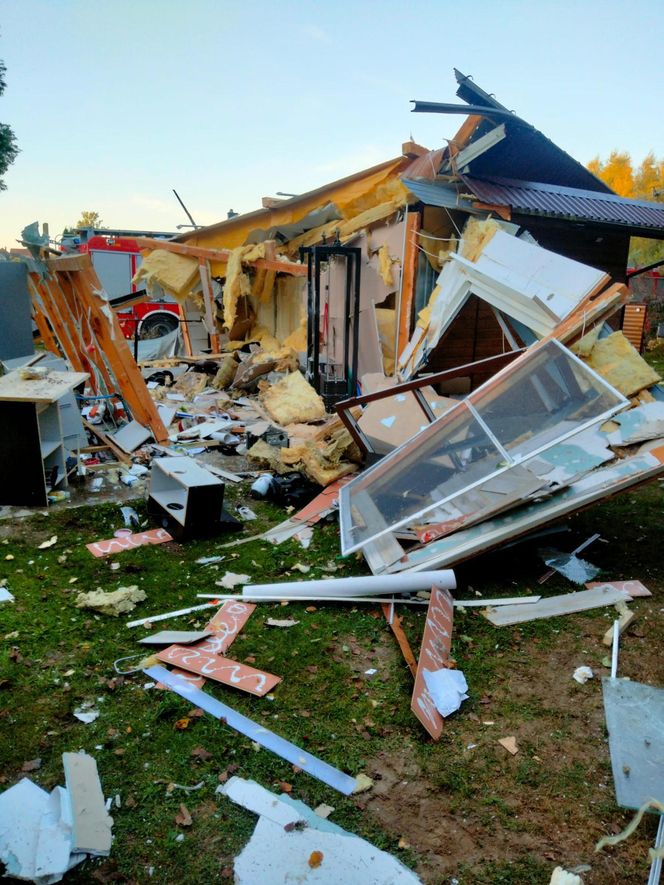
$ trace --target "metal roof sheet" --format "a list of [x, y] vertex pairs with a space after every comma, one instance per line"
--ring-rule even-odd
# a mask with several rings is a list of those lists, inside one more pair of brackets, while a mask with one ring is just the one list
[[575, 220], [580, 220], [664, 232], [664, 204], [629, 199], [613, 194], [590, 191], [544, 183], [502, 178], [480, 178], [464, 174], [463, 182], [481, 202], [494, 205], [509, 206], [514, 212]]
[[478, 210], [473, 209], [468, 200], [459, 200], [457, 187], [426, 180], [414, 180], [407, 178], [402, 178], [402, 184], [425, 205], [441, 207], [452, 209], [458, 209], [471, 214], [477, 214]]

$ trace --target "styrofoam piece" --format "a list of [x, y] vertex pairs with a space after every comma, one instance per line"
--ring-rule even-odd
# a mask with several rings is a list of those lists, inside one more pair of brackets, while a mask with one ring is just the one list
[[7, 588], [8, 587], [0, 587], [0, 602], [14, 602], [15, 598]]
[[289, 596], [296, 597], [316, 595], [320, 597], [331, 596], [344, 597], [382, 595], [389, 593], [399, 593], [414, 592], [430, 589], [434, 586], [444, 589], [452, 590], [456, 588], [456, 580], [453, 570], [440, 570], [392, 575], [341, 578], [266, 584], [245, 585], [243, 596], [256, 599], [265, 596], [277, 596], [285, 591]]
[[85, 753], [63, 753], [62, 758], [66, 782], [72, 810], [72, 839], [71, 846], [73, 851], [83, 851], [94, 855], [109, 856], [111, 847], [113, 819], [106, 813], [105, 804], [95, 759]]
[[215, 718], [224, 720], [225, 724], [306, 772], [332, 787], [345, 795], [349, 795], [354, 791], [356, 784], [355, 779], [344, 773], [234, 710], [203, 691], [190, 685], [184, 680], [160, 666], [152, 666], [144, 670], [145, 674], [156, 682], [161, 682], [194, 705], [203, 709]]
[[[223, 792], [234, 801], [260, 816], [252, 837], [235, 861], [234, 869], [236, 885], [254, 885], [259, 882], [292, 882], [326, 884], [333, 882], [348, 883], [361, 881], [363, 885], [403, 885], [420, 882], [419, 878], [398, 860], [365, 840], [348, 832], [330, 831], [329, 827], [310, 826], [286, 829], [287, 824], [301, 819], [297, 809], [255, 783], [234, 777], [228, 783]], [[321, 864], [312, 866], [309, 862], [314, 852], [318, 853]]]

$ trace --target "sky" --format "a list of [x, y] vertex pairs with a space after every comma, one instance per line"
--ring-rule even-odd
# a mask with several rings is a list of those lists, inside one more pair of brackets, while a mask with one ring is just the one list
[[433, 150], [453, 136], [463, 117], [411, 113], [410, 100], [456, 102], [455, 66], [584, 164], [615, 149], [627, 150], [638, 164], [650, 150], [664, 157], [664, 66], [661, 61], [664, 29], [661, 0], [455, 0], [279, 0], [0, 0], [0, 57], [7, 66], [7, 88], [0, 100], [0, 120], [13, 128], [21, 153], [4, 178], [8, 190], [0, 192], [0, 247], [14, 246], [22, 228], [31, 221], [48, 222], [52, 237], [77, 221], [82, 210], [98, 211], [105, 227], [170, 231], [188, 221], [171, 190], [176, 188], [198, 225], [225, 219], [228, 211], [252, 211], [277, 192], [301, 193], [399, 155], [409, 137]]

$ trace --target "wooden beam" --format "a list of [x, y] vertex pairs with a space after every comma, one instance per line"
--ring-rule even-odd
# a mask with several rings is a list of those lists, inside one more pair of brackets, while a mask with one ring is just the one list
[[216, 307], [209, 269], [207, 262], [203, 259], [199, 257], [199, 275], [201, 283], [204, 304], [206, 325], [210, 340], [210, 347], [213, 352], [219, 351], [219, 336], [217, 331], [216, 312]]
[[398, 356], [402, 352], [410, 338], [410, 330], [415, 294], [416, 272], [419, 252], [417, 238], [421, 225], [420, 213], [408, 213], [406, 222], [404, 260], [399, 315], [397, 319], [397, 346], [395, 352]]
[[308, 272], [306, 265], [287, 262], [265, 258], [249, 262], [248, 263], [257, 269], [263, 269], [280, 273], [284, 273], [294, 276], [306, 277]]
[[410, 645], [401, 625], [402, 619], [397, 615], [393, 604], [383, 603], [381, 606], [385, 617], [398, 643], [404, 658], [411, 672], [413, 678], [417, 678], [417, 661], [415, 658]]
[[507, 206], [501, 206], [492, 204], [488, 204], [480, 202], [473, 202], [473, 208], [483, 211], [493, 212], [506, 221], [511, 221], [511, 208]]
[[124, 464], [131, 464], [132, 460], [130, 456], [118, 447], [113, 441], [109, 434], [108, 434], [98, 426], [92, 424], [84, 418], [83, 423], [86, 429], [95, 435], [106, 447], [112, 451], [118, 461]]
[[198, 259], [227, 263], [231, 254], [230, 250], [222, 249], [211, 249], [163, 240], [146, 237], [136, 237], [135, 240], [140, 249], [153, 251], [158, 249], [167, 251], [176, 254]]

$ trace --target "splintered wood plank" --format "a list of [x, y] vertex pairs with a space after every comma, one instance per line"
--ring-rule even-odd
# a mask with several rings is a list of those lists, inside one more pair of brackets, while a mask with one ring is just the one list
[[72, 838], [71, 851], [76, 852], [84, 852], [96, 855], [109, 856], [111, 847], [111, 829], [113, 821], [106, 811], [104, 798], [100, 782], [95, 759], [87, 754], [65, 752], [62, 757], [67, 789], [70, 798], [72, 815]]
[[382, 603], [381, 606], [383, 613], [398, 643], [404, 658], [410, 670], [413, 677], [417, 678], [417, 662], [415, 658], [410, 645], [401, 625], [402, 618], [398, 617], [394, 609], [394, 604], [388, 603]]
[[283, 680], [279, 677], [256, 669], [244, 664], [193, 648], [174, 645], [158, 653], [157, 657], [164, 662], [185, 670], [242, 690], [257, 696], [264, 696]]
[[448, 665], [450, 655], [453, 620], [453, 599], [449, 591], [433, 586], [432, 590], [425, 625], [410, 709], [435, 741], [441, 737], [444, 721], [442, 715], [438, 712], [426, 686], [423, 669], [438, 670]]
[[147, 545], [154, 545], [172, 541], [172, 537], [168, 532], [161, 528], [140, 533], [125, 535], [95, 542], [86, 545], [87, 549], [96, 557], [102, 557]]

